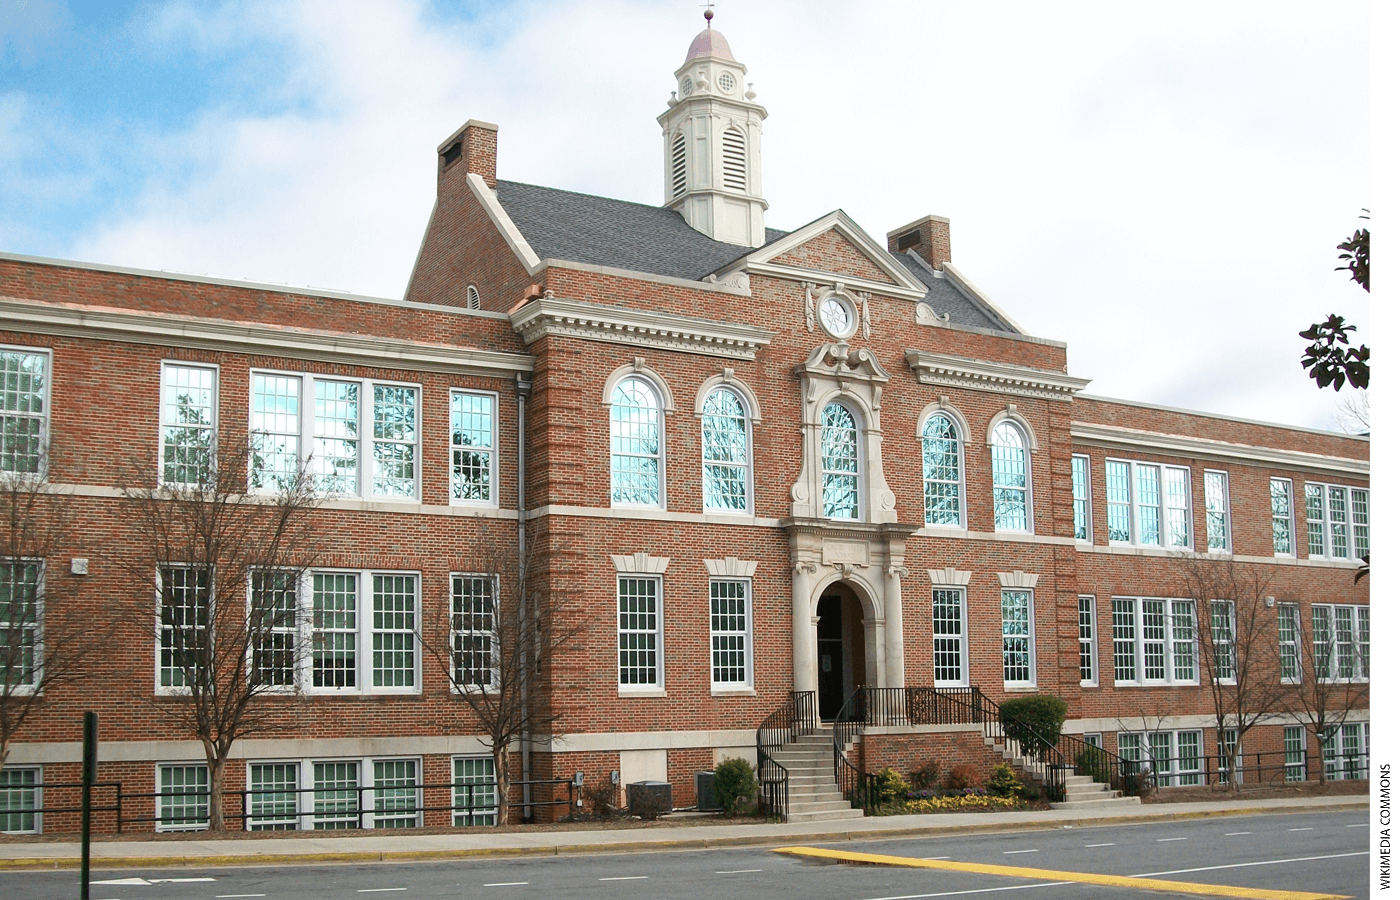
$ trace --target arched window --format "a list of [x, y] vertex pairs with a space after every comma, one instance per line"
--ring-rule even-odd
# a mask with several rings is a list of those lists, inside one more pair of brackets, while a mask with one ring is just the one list
[[743, 134], [738, 128], [730, 127], [722, 133], [723, 187], [743, 192], [746, 188], [745, 140]]
[[749, 491], [749, 444], [748, 419], [743, 403], [733, 390], [721, 387], [712, 391], [704, 401], [702, 416], [703, 502], [705, 511], [744, 512], [750, 510]]
[[1009, 421], [1004, 421], [993, 429], [991, 447], [995, 529], [1001, 531], [1029, 531], [1030, 522], [1028, 506], [1029, 484], [1029, 471], [1025, 437], [1020, 428]]
[[660, 507], [661, 503], [662, 413], [657, 389], [642, 377], [632, 376], [620, 381], [613, 390], [610, 399], [611, 465], [612, 504]]
[[825, 407], [822, 414], [821, 451], [822, 459], [822, 494], [823, 516], [836, 519], [858, 519], [860, 514], [858, 442], [858, 432], [855, 418], [847, 408], [840, 403], [832, 402]]
[[948, 416], [935, 414], [927, 419], [922, 431], [922, 447], [925, 517], [926, 525], [962, 526], [960, 445], [957, 426]]

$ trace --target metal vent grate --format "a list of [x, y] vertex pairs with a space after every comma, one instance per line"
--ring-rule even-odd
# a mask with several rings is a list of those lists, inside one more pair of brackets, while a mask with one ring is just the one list
[[746, 191], [746, 172], [743, 134], [736, 128], [725, 129], [722, 138], [723, 172], [723, 183], [725, 188], [740, 191]]
[[467, 297], [468, 309], [477, 310], [481, 309], [481, 304], [479, 292], [475, 285], [468, 285], [467, 292]]
[[673, 198], [683, 193], [686, 185], [684, 137], [683, 133], [677, 133], [672, 142], [671, 151], [672, 178], [671, 189], [671, 194]]

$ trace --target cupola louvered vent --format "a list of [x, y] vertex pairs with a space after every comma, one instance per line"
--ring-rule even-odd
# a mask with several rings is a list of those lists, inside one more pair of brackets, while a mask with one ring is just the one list
[[722, 138], [723, 174], [723, 183], [725, 188], [742, 192], [746, 190], [746, 171], [743, 134], [736, 128], [725, 129]]
[[679, 196], [685, 191], [686, 183], [685, 160], [685, 141], [683, 133], [677, 133], [672, 142], [671, 151], [671, 194], [673, 198]]

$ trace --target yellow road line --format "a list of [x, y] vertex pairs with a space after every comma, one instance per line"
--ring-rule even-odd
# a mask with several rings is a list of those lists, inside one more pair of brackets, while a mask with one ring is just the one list
[[1350, 895], [1324, 894], [1291, 890], [1277, 890], [1194, 883], [1112, 875], [951, 861], [931, 860], [807, 847], [775, 847], [775, 852], [847, 862], [947, 870], [985, 874], [1163, 891], [1173, 891], [1190, 894], [1260, 900], [1345, 900]]

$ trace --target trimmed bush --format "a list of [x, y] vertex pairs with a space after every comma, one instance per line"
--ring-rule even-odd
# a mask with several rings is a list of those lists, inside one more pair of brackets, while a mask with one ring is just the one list
[[945, 787], [951, 791], [962, 791], [976, 786], [977, 770], [971, 764], [961, 764], [954, 767], [948, 774]]
[[1050, 695], [1038, 694], [1004, 700], [1000, 708], [1002, 726], [1009, 740], [1017, 741], [1024, 756], [1040, 755], [1044, 747], [1040, 739], [1052, 745], [1057, 744], [1068, 709], [1067, 703], [1063, 699]]
[[919, 768], [912, 771], [909, 778], [912, 791], [929, 791], [939, 786], [940, 767], [936, 761], [930, 760]]
[[987, 793], [992, 797], [1011, 798], [1016, 798], [1023, 792], [1023, 786], [1019, 779], [1008, 764], [1003, 763], [995, 766], [986, 784]]
[[747, 761], [741, 758], [733, 758], [716, 765], [714, 786], [716, 798], [726, 814], [733, 815], [740, 809], [752, 805], [756, 800], [758, 792], [758, 785], [753, 768]]
[[886, 767], [877, 774], [872, 789], [872, 800], [877, 804], [884, 804], [904, 799], [909, 791], [909, 784], [892, 768]]

